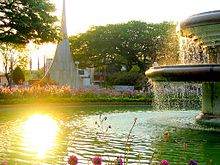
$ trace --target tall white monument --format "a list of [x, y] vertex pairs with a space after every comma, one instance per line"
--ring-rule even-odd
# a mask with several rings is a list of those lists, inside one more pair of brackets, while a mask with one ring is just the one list
[[72, 88], [76, 88], [76, 80], [78, 77], [76, 78], [77, 75], [75, 65], [70, 51], [69, 40], [67, 34], [66, 20], [65, 5], [65, 0], [63, 0], [63, 4], [62, 23], [61, 27], [62, 25], [61, 33], [63, 37], [63, 39], [57, 46], [56, 50], [55, 55], [52, 62], [50, 67], [45, 77], [46, 77], [57, 82], [55, 83], [60, 86], [65, 85], [69, 86]]

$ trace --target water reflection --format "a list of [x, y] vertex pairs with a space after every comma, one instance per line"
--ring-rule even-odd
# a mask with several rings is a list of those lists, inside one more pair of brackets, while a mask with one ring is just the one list
[[55, 139], [59, 130], [56, 120], [52, 119], [50, 116], [46, 115], [38, 114], [36, 114], [30, 117], [26, 121], [22, 123], [22, 127], [23, 131], [22, 136], [22, 143], [24, 147], [24, 150], [35, 153], [38, 158], [44, 158], [46, 157], [46, 153], [50, 150], [56, 145], [55, 143]]
[[[77, 106], [57, 107], [37, 109], [20, 109], [16, 108], [0, 109], [0, 164], [5, 160], [11, 165], [29, 165], [33, 164], [62, 165], [67, 164], [68, 156], [72, 154], [76, 155], [79, 160], [79, 165], [88, 165], [88, 160], [91, 165], [91, 158], [96, 155], [100, 155], [103, 159], [103, 162], [112, 161], [119, 156], [124, 157], [125, 145], [128, 134], [135, 117], [139, 118], [132, 132], [129, 142], [131, 149], [128, 156], [129, 161], [128, 165], [147, 165], [152, 161], [151, 165], [157, 164], [161, 159], [166, 159], [173, 164], [180, 162], [185, 162], [189, 159], [195, 159], [202, 165], [212, 161], [211, 165], [215, 165], [215, 162], [220, 162], [219, 156], [220, 152], [220, 130], [215, 128], [206, 128], [195, 123], [195, 117], [199, 112], [196, 110], [182, 111], [177, 110], [155, 111], [145, 106], [106, 106]], [[108, 118], [103, 124], [104, 127], [111, 125], [111, 127], [104, 138], [101, 138], [95, 133], [100, 132], [95, 123], [99, 118], [100, 113]], [[164, 135], [167, 131], [170, 135], [165, 138]], [[187, 144], [187, 149], [184, 148], [184, 144]], [[184, 161], [180, 158], [185, 157]]]

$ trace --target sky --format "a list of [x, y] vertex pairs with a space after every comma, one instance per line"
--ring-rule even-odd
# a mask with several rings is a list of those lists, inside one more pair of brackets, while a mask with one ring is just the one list
[[[91, 26], [97, 26], [109, 24], [121, 23], [125, 23], [132, 20], [135, 20], [147, 22], [152, 22], [156, 23], [165, 21], [169, 21], [178, 22], [186, 18], [191, 15], [203, 12], [214, 10], [220, 10], [220, 0], [161, 0], [65, 0], [66, 5], [66, 11], [67, 31], [68, 35], [75, 35], [78, 33], [86, 32]], [[55, 4], [57, 9], [56, 14], [60, 20], [62, 16], [63, 0], [49, 0], [54, 4]], [[53, 56], [55, 52], [56, 46], [52, 45], [50, 49], [46, 48], [42, 48], [44, 53], [48, 57]], [[37, 68], [36, 64], [37, 58], [36, 54], [33, 57], [33, 67]], [[40, 62], [41, 66], [44, 63]], [[34, 53], [39, 54], [38, 51]], [[41, 57], [42, 60], [42, 54]]]
[[[66, 11], [67, 27], [68, 35], [74, 35], [81, 32], [84, 32], [94, 25], [97, 26], [102, 25], [119, 23], [123, 23], [127, 22], [131, 20], [136, 20], [148, 22], [153, 22], [172, 21], [177, 22], [182, 20], [186, 18], [191, 15], [203, 12], [214, 10], [220, 10], [220, 0], [164, 0], [66, 0]], [[56, 5], [57, 9], [56, 15], [61, 19], [62, 7], [62, 0], [49, 0]]]
[[[121, 23], [125, 23], [132, 20], [135, 20], [147, 22], [152, 22], [156, 23], [164, 21], [171, 21], [178, 22], [186, 18], [191, 15], [203, 12], [214, 10], [220, 10], [220, 0], [160, 0], [66, 0], [66, 11], [67, 29], [68, 35], [75, 35], [78, 33], [86, 32], [91, 26], [97, 26], [109, 24]], [[55, 54], [56, 45], [49, 45], [51, 46], [42, 47], [38, 52], [37, 50], [32, 52], [33, 65], [33, 69], [37, 69], [37, 61], [39, 55], [40, 57], [40, 65], [43, 66], [43, 56], [51, 57]], [[59, 19], [61, 19], [63, 4], [63, 0], [49, 0], [54, 4], [55, 4], [57, 9], [55, 13]]]

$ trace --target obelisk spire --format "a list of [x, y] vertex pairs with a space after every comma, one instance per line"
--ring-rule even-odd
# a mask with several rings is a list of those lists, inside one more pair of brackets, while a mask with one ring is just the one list
[[66, 20], [66, 5], [65, 0], [63, 0], [63, 9], [62, 14], [62, 18], [61, 22], [62, 20], [61, 24], [62, 22], [61, 27], [61, 32], [65, 35], [67, 35], [67, 31]]
[[66, 85], [71, 87], [72, 88], [76, 88], [76, 70], [74, 62], [70, 51], [69, 40], [67, 35], [66, 16], [65, 4], [65, 0], [63, 0], [63, 5], [62, 22], [61, 26], [62, 26], [61, 30], [61, 34], [63, 38], [63, 39], [57, 46], [55, 54], [50, 68], [48, 71], [46, 76], [55, 81], [57, 85], [61, 86]]

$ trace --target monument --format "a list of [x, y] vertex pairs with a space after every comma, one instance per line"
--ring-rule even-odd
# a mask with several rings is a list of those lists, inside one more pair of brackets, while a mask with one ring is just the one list
[[65, 4], [65, 0], [63, 0], [63, 6], [61, 34], [63, 38], [62, 40], [57, 46], [55, 54], [53, 60], [45, 77], [51, 80], [54, 80], [58, 86], [69, 86], [74, 89], [75, 87], [76, 89], [76, 79], [80, 78], [79, 77], [76, 72], [77, 72], [71, 53], [69, 44], [69, 40], [67, 35], [66, 16]]

